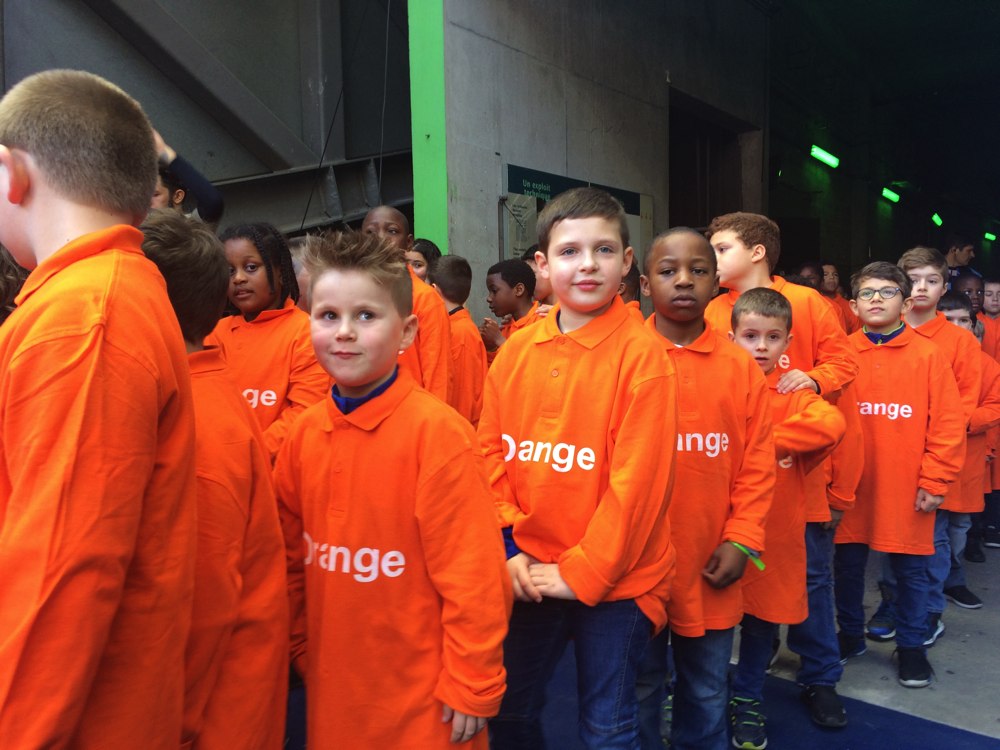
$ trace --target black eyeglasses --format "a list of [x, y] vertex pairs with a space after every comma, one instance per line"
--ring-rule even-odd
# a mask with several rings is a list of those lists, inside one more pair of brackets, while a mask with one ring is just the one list
[[857, 295], [859, 299], [867, 301], [873, 299], [876, 293], [884, 300], [892, 299], [902, 291], [897, 287], [882, 287], [884, 288], [877, 289], [867, 288], [859, 290]]

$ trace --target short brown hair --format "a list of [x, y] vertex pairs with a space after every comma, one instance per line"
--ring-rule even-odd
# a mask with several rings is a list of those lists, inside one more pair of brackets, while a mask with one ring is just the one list
[[222, 316], [226, 303], [229, 284], [229, 269], [222, 243], [204, 223], [187, 217], [173, 209], [159, 209], [150, 212], [141, 228], [144, 234], [142, 248], [147, 257], [156, 264], [166, 282], [168, 295], [186, 341], [200, 344], [213, 329]]
[[456, 255], [444, 255], [433, 262], [430, 266], [427, 280], [439, 288], [443, 297], [451, 302], [464, 305], [470, 295], [472, 280], [472, 271], [469, 262], [463, 257]]
[[759, 244], [765, 246], [765, 259], [768, 265], [769, 272], [773, 272], [780, 257], [780, 229], [774, 221], [764, 215], [746, 212], [735, 212], [715, 217], [710, 223], [706, 232], [708, 239], [717, 232], [729, 230], [734, 232], [746, 246], [751, 247]]
[[141, 217], [148, 211], [157, 181], [157, 159], [150, 122], [137, 102], [116, 86], [93, 74], [70, 70], [50, 70], [27, 77], [11, 89], [0, 102], [0, 145], [26, 152], [34, 159], [49, 183], [58, 193], [79, 204]]
[[397, 246], [375, 234], [347, 230], [327, 232], [315, 236], [306, 246], [303, 261], [309, 273], [312, 287], [323, 273], [330, 270], [357, 271], [369, 274], [376, 283], [387, 289], [399, 314], [404, 317], [412, 314], [412, 284], [407, 265]]
[[930, 266], [939, 271], [946, 282], [949, 278], [950, 273], [946, 257], [936, 249], [925, 246], [917, 246], [902, 253], [896, 265], [905, 272], [921, 267]]
[[742, 316], [751, 314], [780, 319], [785, 323], [789, 331], [792, 325], [792, 311], [790, 303], [783, 295], [771, 289], [761, 287], [749, 290], [740, 295], [734, 306], [731, 317], [731, 329], [735, 332]]
[[[871, 279], [893, 283], [900, 289], [904, 300], [910, 297], [912, 292], [912, 284], [906, 274], [901, 267], [884, 261], [877, 261], [867, 265], [852, 275], [851, 279], [852, 299], [856, 299], [863, 281]], [[926, 264], [921, 263], [912, 267], [919, 267]]]
[[629, 234], [625, 212], [620, 202], [604, 190], [591, 187], [572, 188], [558, 195], [545, 206], [537, 218], [538, 249], [547, 254], [551, 232], [557, 223], [566, 220], [598, 217], [618, 224], [623, 249], [629, 246]]

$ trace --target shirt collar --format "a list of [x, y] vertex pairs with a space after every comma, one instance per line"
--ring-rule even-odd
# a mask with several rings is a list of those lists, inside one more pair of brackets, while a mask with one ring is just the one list
[[679, 347], [668, 339], [660, 334], [656, 327], [655, 322], [656, 314], [655, 312], [646, 319], [645, 324], [657, 338], [665, 343], [668, 352], [678, 349], [682, 349], [704, 353], [709, 353], [714, 350], [719, 335], [706, 318], [705, 323], [705, 329], [696, 339], [686, 346]]
[[589, 349], [593, 349], [602, 343], [620, 328], [624, 322], [630, 320], [631, 316], [619, 296], [615, 295], [611, 305], [604, 313], [591, 320], [584, 326], [569, 333], [563, 333], [558, 326], [558, 308], [553, 308], [541, 322], [542, 334], [535, 340], [536, 344], [547, 342], [558, 336], [565, 336]]
[[348, 414], [341, 413], [332, 398], [324, 399], [326, 410], [326, 417], [322, 425], [325, 432], [331, 432], [337, 424], [349, 424], [369, 432], [375, 429], [392, 414], [408, 394], [416, 388], [416, 382], [408, 372], [400, 369], [394, 382], [381, 396], [367, 401]]
[[192, 375], [221, 371], [226, 370], [226, 364], [221, 351], [218, 347], [207, 347], [202, 350], [189, 353], [188, 358], [190, 371]]
[[342, 414], [349, 414], [387, 391], [397, 379], [398, 371], [397, 366], [386, 381], [378, 386], [368, 393], [360, 397], [351, 397], [341, 395], [338, 386], [334, 384], [331, 390], [332, 400]]
[[862, 332], [855, 333], [848, 338], [853, 342], [856, 350], [861, 351], [891, 347], [899, 347], [904, 346], [910, 342], [916, 334], [914, 329], [908, 324], [900, 333], [878, 345], [874, 343]]
[[937, 334], [944, 326], [949, 324], [942, 312], [936, 310], [935, 317], [917, 327], [908, 326], [921, 335], [930, 338]]

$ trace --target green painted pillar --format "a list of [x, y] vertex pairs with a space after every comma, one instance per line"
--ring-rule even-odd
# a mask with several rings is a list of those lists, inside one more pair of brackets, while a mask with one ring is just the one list
[[448, 250], [448, 184], [446, 134], [444, 37], [444, 0], [410, 0], [408, 7], [409, 25], [410, 82], [414, 213], [414, 236], [428, 238], [436, 243], [445, 254]]

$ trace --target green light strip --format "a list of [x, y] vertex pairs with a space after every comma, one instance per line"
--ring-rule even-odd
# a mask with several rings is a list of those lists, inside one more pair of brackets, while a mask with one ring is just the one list
[[931, 218], [932, 222], [939, 227], [943, 225], [943, 221], [938, 213], [934, 213]]
[[991, 241], [991, 242], [996, 240], [996, 236], [995, 234], [990, 232], [985, 232], [984, 237], [987, 241]]
[[900, 200], [900, 195], [893, 191], [888, 188], [882, 188], [882, 197], [883, 197], [894, 203], [898, 203]]
[[812, 145], [811, 148], [810, 155], [814, 158], [833, 168], [837, 168], [840, 162], [839, 158], [828, 152], [816, 145]]
[[409, 34], [411, 120], [414, 210], [414, 236], [432, 239], [445, 254], [448, 248], [448, 180], [447, 163], [443, 0], [422, 0], [417, 8], [411, 4], [408, 15]]

